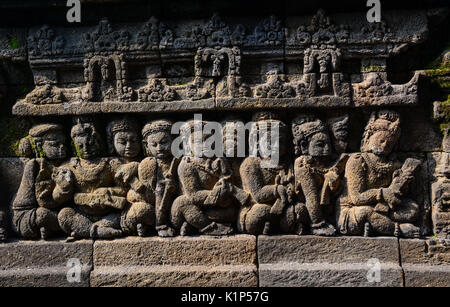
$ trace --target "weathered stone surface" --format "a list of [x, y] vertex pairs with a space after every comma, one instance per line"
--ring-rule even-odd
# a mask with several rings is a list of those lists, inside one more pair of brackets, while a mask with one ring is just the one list
[[28, 159], [26, 158], [0, 158], [0, 182], [2, 186], [2, 197], [5, 201], [9, 202], [17, 191], [20, 184], [21, 179], [23, 171], [23, 167]]
[[448, 287], [450, 284], [450, 245], [448, 240], [442, 239], [416, 240], [418, 239], [400, 239], [400, 250], [402, 267], [404, 271], [405, 281], [405, 286], [410, 287], [423, 287], [427, 286], [442, 287]]
[[239, 235], [228, 237], [205, 237], [145, 238], [131, 237], [109, 241], [96, 241], [94, 245], [94, 270], [91, 275], [91, 286], [98, 286], [237, 286], [257, 286], [256, 251], [256, 237], [247, 235]]
[[426, 265], [419, 265], [403, 264], [402, 267], [404, 272], [405, 280], [405, 287], [449, 287], [450, 283], [450, 266], [446, 265], [442, 266]]
[[418, 240], [420, 239], [400, 239], [400, 249], [402, 266], [403, 264], [444, 265], [450, 265], [450, 246], [447, 240], [441, 240], [446, 243], [441, 243], [440, 239]]
[[[331, 238], [307, 236], [259, 236], [258, 241], [259, 277], [261, 286], [373, 286], [377, 285], [384, 286], [403, 286], [402, 271], [399, 265], [399, 253], [397, 239], [391, 238], [335, 237]], [[370, 282], [367, 277], [372, 266], [368, 264], [370, 259], [378, 259], [381, 269], [379, 282]]]
[[[92, 260], [93, 242], [89, 240], [78, 241], [74, 243], [67, 243], [57, 240], [52, 241], [15, 241], [8, 243], [0, 244], [0, 286], [48, 286], [52, 287], [67, 286], [89, 286], [89, 276], [93, 264]], [[79, 260], [80, 266], [80, 282], [69, 282], [67, 276], [74, 276], [69, 271]]]
[[263, 264], [259, 265], [259, 278], [261, 287], [373, 287], [377, 286], [386, 287], [401, 287], [403, 283], [401, 268], [395, 264], [380, 264], [380, 282], [374, 281], [370, 282], [367, 277], [370, 267], [364, 263], [324, 263], [318, 262], [316, 263], [305, 263], [301, 264], [295, 263]]
[[285, 263], [291, 262], [304, 263], [322, 262], [335, 263], [364, 263], [371, 258], [378, 258], [381, 262], [399, 263], [399, 255], [398, 244], [396, 238], [382, 237], [367, 238], [361, 237], [330, 237], [304, 236], [287, 235], [283, 236], [258, 236], [258, 255], [259, 263], [276, 263], [280, 262]]

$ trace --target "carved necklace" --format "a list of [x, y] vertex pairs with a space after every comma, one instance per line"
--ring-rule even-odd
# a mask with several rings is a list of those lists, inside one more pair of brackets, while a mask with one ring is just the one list
[[369, 154], [366, 154], [364, 159], [367, 164], [369, 167], [371, 172], [375, 173], [378, 179], [379, 178], [385, 177], [385, 176], [390, 174], [392, 172], [393, 162], [391, 161], [385, 162], [377, 161], [372, 159]]

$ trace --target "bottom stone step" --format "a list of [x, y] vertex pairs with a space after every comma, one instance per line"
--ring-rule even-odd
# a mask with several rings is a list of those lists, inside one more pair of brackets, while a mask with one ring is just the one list
[[90, 273], [92, 269], [93, 240], [83, 240], [71, 243], [67, 243], [61, 240], [52, 240], [50, 241], [18, 241], [0, 244], [0, 287], [13, 286], [42, 287], [85, 287], [89, 286]]
[[259, 268], [260, 286], [265, 287], [333, 287], [348, 286], [359, 287], [370, 286], [368, 287], [382, 286], [401, 287], [403, 284], [403, 278], [400, 266], [393, 264], [380, 264], [378, 272], [371, 270], [374, 267], [370, 267], [365, 263], [309, 263], [305, 264], [289, 263], [279, 264], [262, 264]]
[[94, 245], [94, 269], [91, 275], [91, 286], [178, 286], [247, 287], [256, 287], [258, 283], [258, 276], [256, 262], [256, 237], [248, 235], [234, 235], [236, 236], [212, 237], [203, 236], [195, 237], [183, 237], [167, 238], [151, 237], [147, 238], [131, 237], [109, 241], [96, 241]]
[[255, 266], [237, 265], [211, 266], [171, 266], [154, 266], [148, 267], [136, 266], [132, 267], [130, 266], [102, 267], [93, 271], [91, 275], [91, 286], [97, 287], [106, 286], [137, 287], [189, 287], [193, 286], [200, 287], [257, 287], [257, 271]]

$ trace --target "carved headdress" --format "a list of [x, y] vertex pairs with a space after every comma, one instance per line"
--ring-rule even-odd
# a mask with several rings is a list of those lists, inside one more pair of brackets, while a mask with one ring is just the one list
[[118, 119], [112, 120], [114, 121], [109, 122], [106, 128], [107, 136], [107, 141], [108, 149], [110, 154], [114, 154], [115, 153], [114, 144], [114, 137], [116, 133], [121, 132], [134, 132], [138, 137], [139, 133], [139, 126], [136, 120], [133, 119], [128, 117], [123, 117], [125, 118]]
[[58, 124], [46, 123], [44, 124], [40, 124], [32, 127], [29, 131], [28, 136], [21, 139], [19, 143], [19, 152], [21, 156], [29, 157], [34, 154], [36, 157], [40, 157], [40, 149], [42, 145], [43, 140], [48, 133], [57, 132], [63, 132], [63, 126]]
[[161, 132], [166, 132], [170, 134], [172, 126], [172, 122], [168, 120], [154, 120], [149, 122], [143, 127], [142, 131], [142, 135], [145, 140], [149, 134]]
[[371, 136], [378, 131], [384, 131], [388, 132], [393, 141], [397, 142], [400, 136], [401, 129], [400, 128], [400, 117], [398, 113], [394, 111], [386, 110], [381, 110], [379, 111], [374, 111], [371, 115], [367, 125], [366, 125], [361, 145], [361, 151], [365, 152], [369, 151], [369, 141]]

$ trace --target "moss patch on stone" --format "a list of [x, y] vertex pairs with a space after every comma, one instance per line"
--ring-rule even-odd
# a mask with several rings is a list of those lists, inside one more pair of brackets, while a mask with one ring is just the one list
[[0, 118], [0, 130], [2, 133], [0, 136], [0, 156], [5, 157], [10, 157], [19, 156], [19, 152], [18, 148], [20, 139], [27, 136], [29, 129], [35, 124], [32, 120], [28, 119], [6, 117]]

